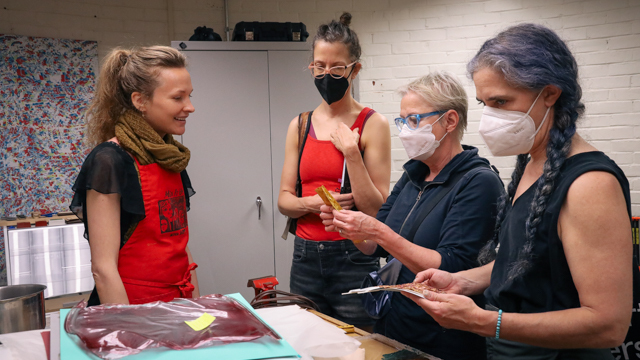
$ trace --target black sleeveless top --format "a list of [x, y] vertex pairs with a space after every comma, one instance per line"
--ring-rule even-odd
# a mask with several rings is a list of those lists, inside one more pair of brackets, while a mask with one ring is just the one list
[[506, 312], [527, 313], [538, 313], [580, 307], [579, 297], [565, 256], [562, 244], [557, 232], [557, 227], [560, 211], [570, 186], [580, 175], [592, 171], [602, 171], [609, 172], [617, 178], [622, 188], [627, 205], [629, 216], [631, 216], [631, 206], [629, 184], [622, 170], [602, 152], [595, 151], [577, 154], [567, 159], [560, 170], [560, 174], [556, 181], [556, 188], [550, 196], [546, 210], [539, 226], [532, 251], [531, 266], [523, 275], [511, 282], [507, 282], [509, 265], [517, 258], [519, 250], [526, 244], [525, 225], [530, 207], [535, 191], [535, 184], [526, 190], [513, 204], [507, 204], [507, 214], [504, 220], [499, 237], [500, 246], [491, 276], [490, 286], [485, 292], [486, 302]]

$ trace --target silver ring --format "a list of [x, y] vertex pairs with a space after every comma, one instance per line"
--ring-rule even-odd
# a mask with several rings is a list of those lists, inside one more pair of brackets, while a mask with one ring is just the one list
[[342, 229], [339, 229], [339, 233], [342, 234]]

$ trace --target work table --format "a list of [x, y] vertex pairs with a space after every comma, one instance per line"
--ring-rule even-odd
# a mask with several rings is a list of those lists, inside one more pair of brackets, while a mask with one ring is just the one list
[[[325, 333], [318, 332], [322, 324], [311, 324], [313, 320], [310, 315], [318, 321], [335, 326], [333, 331], [341, 329], [345, 331], [349, 338], [357, 340], [360, 344], [360, 348], [365, 350], [363, 360], [377, 360], [382, 359], [383, 355], [394, 353], [400, 351], [410, 351], [416, 354], [415, 359], [438, 359], [377, 334], [371, 334], [342, 322], [331, 317], [312, 310], [305, 311], [295, 306], [286, 306], [260, 309], [255, 311], [264, 319], [301, 355], [303, 360], [313, 358], [305, 354], [306, 350], [299, 348], [312, 344], [323, 344], [322, 340], [317, 337], [324, 337], [330, 341], [336, 341], [335, 335], [318, 335]], [[60, 332], [51, 329], [60, 329], [60, 311], [52, 311], [47, 314], [51, 318], [50, 329], [30, 331], [18, 333], [0, 335], [0, 341], [6, 344], [0, 346], [0, 357], [4, 360], [43, 360], [47, 359], [43, 336], [46, 338], [51, 337], [51, 345], [50, 349], [52, 353], [51, 360], [60, 360], [59, 353], [60, 346], [59, 342]], [[307, 323], [300, 326], [312, 327], [305, 330], [295, 329], [291, 322], [292, 316], [303, 316], [299, 322]], [[301, 331], [310, 335], [315, 335], [316, 339], [312, 341], [300, 335]], [[14, 349], [14, 357], [8, 352], [7, 347]], [[15, 352], [16, 346], [21, 354], [16, 359]], [[175, 353], [178, 350], [167, 350]], [[49, 302], [50, 308], [55, 307]], [[329, 342], [326, 346], [332, 346]], [[64, 356], [61, 360], [66, 360]]]

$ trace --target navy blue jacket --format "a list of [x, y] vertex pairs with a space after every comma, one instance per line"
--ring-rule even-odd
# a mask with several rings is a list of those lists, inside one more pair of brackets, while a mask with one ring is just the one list
[[[442, 257], [440, 269], [453, 273], [478, 266], [477, 257], [481, 248], [493, 235], [497, 202], [504, 191], [504, 186], [497, 173], [482, 164], [490, 164], [486, 159], [479, 157], [477, 148], [463, 145], [464, 151], [453, 158], [431, 182], [425, 182], [430, 169], [423, 162], [411, 160], [404, 164], [404, 173], [377, 215], [377, 219], [386, 224], [397, 233], [406, 238], [422, 207], [438, 192], [444, 182], [452, 175], [459, 172], [466, 172], [451, 191], [438, 203], [418, 228], [413, 240], [416, 244], [437, 251]], [[443, 359], [484, 359], [484, 338], [467, 332], [443, 329], [423, 310], [411, 300], [398, 293], [393, 293], [391, 311], [376, 323], [374, 331]], [[416, 276], [404, 265], [397, 280], [399, 284], [412, 282]], [[387, 257], [388, 253], [381, 247], [377, 247], [375, 255]], [[485, 303], [480, 295], [475, 301], [481, 306]]]

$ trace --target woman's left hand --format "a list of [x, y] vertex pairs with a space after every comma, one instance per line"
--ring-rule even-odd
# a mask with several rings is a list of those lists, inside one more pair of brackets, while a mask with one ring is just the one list
[[340, 123], [337, 129], [333, 131], [330, 135], [331, 137], [331, 141], [338, 150], [343, 153], [344, 156], [346, 156], [348, 152], [355, 150], [359, 152], [358, 146], [359, 140], [359, 129], [357, 128], [352, 131], [352, 130], [343, 123]]
[[[411, 299], [415, 302], [426, 312], [431, 316], [443, 327], [449, 329], [455, 329], [476, 332], [480, 330], [473, 325], [479, 323], [479, 319], [490, 317], [489, 311], [479, 308], [472, 299], [466, 296], [454, 294], [443, 294], [425, 290], [424, 295], [426, 299], [403, 292], [403, 294]], [[497, 316], [497, 313], [493, 312]]]
[[[355, 241], [370, 240], [375, 241], [380, 231], [379, 228], [381, 224], [377, 219], [358, 211], [342, 210], [341, 211], [333, 210], [333, 219], [332, 224], [337, 231], [344, 237]], [[328, 226], [326, 222], [324, 226]]]

